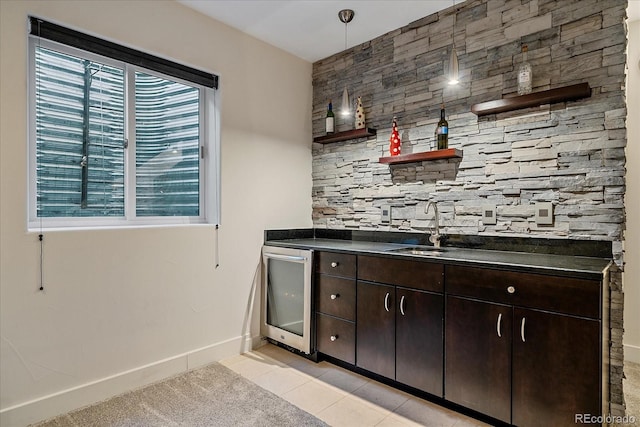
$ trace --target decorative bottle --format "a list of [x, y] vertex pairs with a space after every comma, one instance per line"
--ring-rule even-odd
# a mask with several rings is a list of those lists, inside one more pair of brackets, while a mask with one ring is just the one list
[[440, 119], [436, 126], [435, 133], [435, 138], [436, 146], [438, 150], [447, 149], [448, 147], [448, 123], [445, 118], [445, 109], [443, 103], [440, 113]]
[[517, 75], [518, 93], [519, 95], [523, 95], [531, 93], [532, 89], [532, 68], [530, 64], [527, 59], [528, 46], [524, 45], [522, 48], [522, 53], [523, 63], [519, 66]]
[[357, 97], [357, 105], [355, 117], [355, 129], [361, 129], [365, 128], [365, 115], [364, 110], [362, 104], [361, 97]]
[[335, 118], [334, 114], [332, 110], [332, 104], [331, 100], [330, 100], [327, 111], [325, 123], [326, 131], [327, 134], [333, 134], [335, 130]]
[[400, 137], [397, 126], [397, 120], [394, 115], [392, 125], [392, 132], [390, 138], [390, 147], [389, 145], [390, 155], [392, 156], [401, 155], [401, 144]]

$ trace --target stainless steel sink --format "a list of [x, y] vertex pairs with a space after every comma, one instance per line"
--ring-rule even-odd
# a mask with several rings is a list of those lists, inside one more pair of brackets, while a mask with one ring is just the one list
[[401, 253], [422, 256], [429, 256], [438, 255], [444, 252], [446, 248], [424, 247], [406, 247], [404, 248], [400, 248], [391, 250], [390, 252]]

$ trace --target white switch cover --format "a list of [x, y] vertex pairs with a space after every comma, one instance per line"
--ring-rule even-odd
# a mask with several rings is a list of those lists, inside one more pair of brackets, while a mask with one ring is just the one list
[[496, 206], [494, 205], [486, 205], [482, 206], [482, 220], [483, 224], [488, 225], [494, 225], [497, 223], [496, 212]]
[[384, 224], [389, 224], [391, 221], [391, 206], [389, 205], [382, 205], [381, 208], [381, 223]]
[[535, 205], [535, 220], [537, 225], [553, 225], [553, 206], [551, 202], [536, 202]]

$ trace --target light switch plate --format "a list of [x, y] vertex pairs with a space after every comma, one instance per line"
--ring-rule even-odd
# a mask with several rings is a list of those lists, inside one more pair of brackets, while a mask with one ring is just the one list
[[550, 202], [536, 202], [535, 205], [535, 220], [537, 225], [553, 225], [553, 204]]
[[483, 205], [482, 208], [482, 220], [483, 224], [488, 225], [494, 225], [497, 223], [496, 212], [496, 206], [494, 205]]
[[384, 224], [389, 224], [391, 221], [391, 206], [389, 205], [382, 205], [381, 208], [381, 223]]

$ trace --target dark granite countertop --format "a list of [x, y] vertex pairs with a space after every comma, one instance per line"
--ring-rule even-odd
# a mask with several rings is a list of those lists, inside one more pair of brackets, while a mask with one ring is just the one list
[[[273, 246], [365, 254], [372, 254], [390, 257], [407, 258], [429, 262], [441, 262], [445, 264], [464, 265], [474, 265], [499, 269], [590, 279], [601, 280], [605, 270], [613, 260], [601, 256], [603, 251], [595, 252], [600, 256], [567, 255], [573, 251], [567, 248], [573, 243], [565, 240], [564, 254], [552, 253], [538, 253], [510, 250], [503, 250], [450, 246], [443, 245], [442, 250], [435, 251], [433, 246], [413, 243], [413, 238], [406, 242], [393, 242], [362, 240], [351, 240], [343, 238], [332, 238], [296, 235], [287, 235], [294, 238], [279, 238], [286, 236], [281, 234], [270, 235], [277, 238], [271, 239], [267, 231], [265, 235], [265, 244]], [[419, 255], [409, 253], [395, 252], [407, 248], [415, 248], [424, 249], [426, 253]], [[585, 251], [590, 255], [595, 251]], [[518, 247], [512, 243], [510, 247]], [[528, 249], [526, 245], [521, 248]]]

